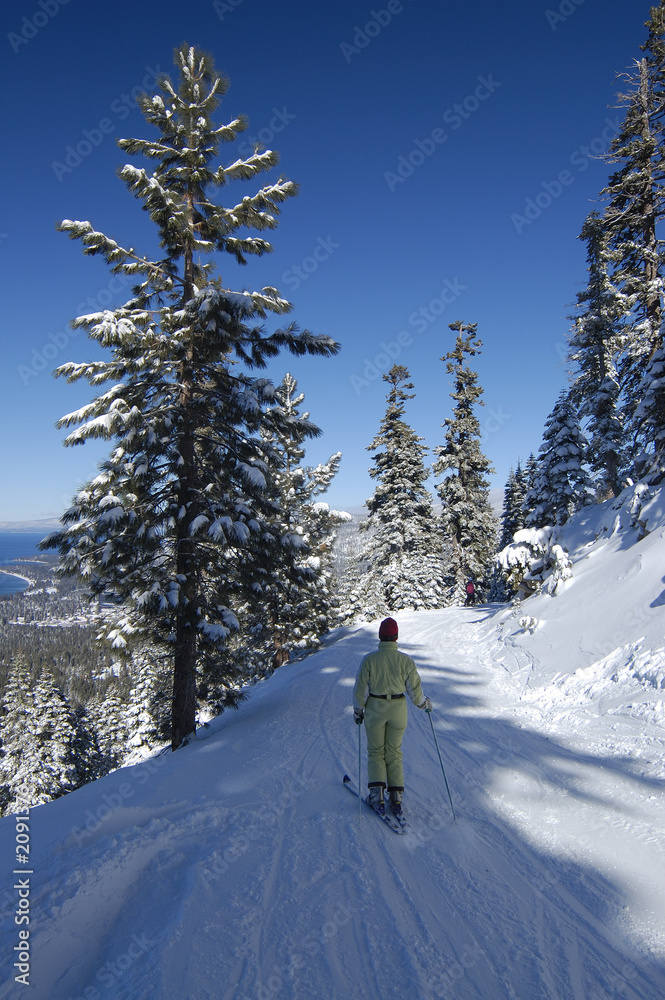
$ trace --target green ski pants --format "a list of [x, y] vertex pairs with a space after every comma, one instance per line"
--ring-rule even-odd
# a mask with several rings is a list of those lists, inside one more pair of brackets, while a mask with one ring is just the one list
[[365, 725], [368, 753], [368, 784], [386, 784], [390, 788], [404, 788], [401, 742], [407, 725], [407, 710], [406, 697], [385, 700], [370, 697], [365, 707]]

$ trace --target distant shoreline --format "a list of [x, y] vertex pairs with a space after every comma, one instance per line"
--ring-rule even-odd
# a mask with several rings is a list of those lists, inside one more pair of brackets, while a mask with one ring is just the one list
[[32, 585], [33, 581], [19, 574], [10, 572], [4, 569], [0, 568], [0, 573], [6, 576], [26, 582], [29, 586]]
[[43, 534], [44, 537], [61, 527], [61, 522], [54, 520], [46, 520], [42, 522], [0, 522], [0, 533], [15, 534]]

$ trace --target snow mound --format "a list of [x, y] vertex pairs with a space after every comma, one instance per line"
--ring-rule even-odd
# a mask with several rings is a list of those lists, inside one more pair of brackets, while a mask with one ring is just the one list
[[[540, 573], [546, 584], [540, 591], [512, 605], [513, 610], [504, 618], [501, 630], [523, 628], [510, 636], [515, 672], [530, 670], [526, 687], [541, 689], [560, 677], [602, 663], [620, 647], [628, 658], [639, 645], [640, 656], [657, 658], [663, 642], [663, 609], [665, 605], [665, 489], [648, 489], [642, 484], [628, 488], [620, 497], [582, 509], [553, 534], [550, 528], [532, 533], [515, 545], [515, 549], [530, 550], [532, 557], [538, 546], [542, 566], [547, 560], [544, 556], [558, 546], [566, 555], [566, 573], [550, 567], [551, 579]], [[520, 622], [539, 620], [538, 628], [524, 628]], [[504, 562], [510, 559], [504, 549]]]
[[642, 650], [642, 640], [614, 650], [607, 656], [584, 668], [579, 668], [570, 675], [556, 676], [546, 690], [527, 690], [522, 698], [526, 702], [537, 702], [542, 710], [579, 706], [591, 708], [598, 714], [620, 714], [641, 715], [655, 721], [663, 716], [665, 709], [665, 646], [654, 650]]

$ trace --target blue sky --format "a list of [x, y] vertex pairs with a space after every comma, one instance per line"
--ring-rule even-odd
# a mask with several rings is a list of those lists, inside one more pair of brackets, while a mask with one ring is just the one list
[[[91, 387], [51, 378], [56, 364], [97, 356], [98, 348], [67, 327], [75, 314], [123, 302], [125, 290], [97, 258], [89, 259], [54, 226], [62, 218], [86, 220], [120, 242], [148, 251], [154, 249], [153, 225], [114, 173], [127, 159], [115, 144], [118, 137], [152, 135], [135, 104], [135, 95], [163, 71], [173, 74], [172, 49], [183, 41], [206, 48], [232, 83], [218, 115], [226, 123], [242, 112], [251, 119], [247, 137], [221, 151], [227, 162], [248, 151], [249, 136], [280, 152], [282, 174], [301, 183], [300, 196], [285, 203], [272, 254], [241, 269], [226, 258], [219, 263], [225, 284], [239, 289], [275, 285], [294, 303], [293, 317], [301, 326], [333, 336], [343, 347], [335, 360], [281, 358], [269, 372], [277, 381], [289, 369], [298, 380], [312, 418], [325, 433], [307, 449], [309, 465], [341, 450], [343, 464], [327, 499], [337, 507], [358, 507], [373, 492], [368, 446], [384, 413], [386, 388], [380, 376], [396, 360], [409, 368], [416, 395], [405, 416], [430, 449], [443, 442], [442, 422], [451, 412], [450, 386], [441, 357], [454, 343], [449, 322], [477, 322], [484, 352], [475, 361], [486, 404], [480, 412], [485, 452], [497, 470], [491, 486], [502, 491], [510, 466], [539, 448], [543, 425], [566, 381], [565, 346], [571, 309], [585, 281], [585, 248], [577, 236], [609, 173], [601, 158], [619, 123], [616, 76], [638, 58], [651, 3], [640, 0], [481, 0], [469, 5], [398, 0], [377, 3], [246, 0], [86, 3], [82, 0], [27, 0], [2, 6], [4, 115], [0, 265], [5, 282], [2, 316], [0, 521], [58, 516], [109, 448], [101, 444], [66, 450], [54, 421], [91, 399]], [[239, 182], [226, 195], [239, 201], [251, 188]]]

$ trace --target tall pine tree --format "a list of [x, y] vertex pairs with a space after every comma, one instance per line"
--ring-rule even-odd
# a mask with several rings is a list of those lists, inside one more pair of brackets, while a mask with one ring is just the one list
[[360, 527], [369, 534], [363, 555], [364, 571], [360, 583], [351, 599], [352, 606], [356, 612], [372, 618], [407, 608], [415, 610], [439, 607], [444, 602], [441, 587], [441, 539], [433, 509], [432, 498], [425, 485], [429, 474], [424, 462], [426, 450], [413, 430], [403, 419], [406, 401], [415, 397], [406, 391], [413, 388], [406, 367], [396, 364], [382, 378], [389, 386], [386, 411], [378, 433], [367, 448], [374, 453], [370, 476], [378, 482], [374, 494], [365, 502], [370, 514]]
[[662, 315], [661, 245], [657, 235], [657, 222], [664, 212], [659, 176], [659, 162], [662, 155], [654, 126], [654, 116], [657, 111], [652, 86], [649, 62], [646, 58], [636, 62], [633, 73], [628, 75], [628, 91], [619, 97], [626, 110], [620, 131], [611, 142], [608, 161], [619, 165], [601, 194], [606, 198], [605, 217], [610, 246], [615, 260], [615, 281], [632, 303], [632, 314], [624, 366], [623, 379], [634, 410], [636, 388], [640, 380], [640, 365], [651, 354], [655, 341], [659, 337]]
[[100, 771], [105, 774], [120, 766], [128, 753], [130, 732], [127, 727], [126, 715], [127, 707], [120, 695], [116, 684], [111, 682], [101, 698], [93, 700], [88, 707], [101, 755]]
[[118, 174], [155, 223], [164, 255], [156, 261], [122, 246], [85, 222], [62, 222], [58, 228], [81, 242], [85, 254], [102, 256], [113, 272], [136, 278], [133, 298], [122, 307], [77, 318], [73, 324], [112, 352], [111, 360], [62, 365], [56, 373], [71, 381], [86, 379], [94, 386], [112, 383], [93, 402], [59, 421], [61, 426], [81, 425], [65, 440], [70, 446], [97, 437], [116, 442], [99, 475], [81, 489], [48, 546], [60, 548], [63, 572], [82, 576], [92, 594], [113, 593], [123, 604], [122, 612], [108, 628], [109, 639], [119, 646], [136, 636], [147, 638], [173, 661], [172, 746], [176, 750], [194, 732], [197, 706], [197, 663], [202, 651], [220, 649], [236, 623], [230, 596], [265, 579], [271, 556], [283, 542], [272, 530], [275, 508], [267, 485], [280, 460], [269, 441], [284, 426], [283, 410], [273, 405], [276, 387], [246, 370], [261, 368], [284, 347], [296, 354], [334, 355], [339, 347], [330, 338], [299, 330], [292, 322], [269, 334], [262, 323], [270, 314], [283, 315], [292, 308], [273, 286], [257, 291], [233, 291], [203, 258], [213, 252], [227, 254], [240, 264], [273, 248], [263, 237], [238, 235], [240, 230], [273, 230], [281, 203], [298, 192], [295, 184], [280, 178], [227, 209], [211, 198], [234, 181], [252, 180], [279, 162], [274, 151], [258, 152], [225, 165], [213, 165], [221, 143], [232, 142], [248, 127], [244, 117], [218, 127], [212, 118], [229, 85], [206, 54], [185, 44], [174, 52], [180, 80], [177, 88], [167, 76], [159, 82], [160, 93], [138, 99], [146, 121], [160, 132], [157, 140], [121, 139], [119, 147], [156, 165], [153, 171], [127, 164]]
[[458, 322], [449, 325], [456, 335], [455, 347], [440, 360], [446, 361], [446, 372], [454, 378], [454, 387], [451, 396], [455, 401], [453, 416], [445, 420], [445, 444], [434, 449], [437, 459], [433, 466], [434, 475], [443, 478], [436, 487], [442, 506], [442, 525], [444, 534], [452, 543], [452, 560], [446, 581], [456, 602], [463, 598], [465, 580], [472, 578], [481, 590], [488, 587], [496, 544], [496, 522], [489, 500], [489, 484], [487, 476], [494, 470], [480, 448], [480, 425], [475, 410], [482, 402], [483, 389], [478, 385], [478, 375], [467, 363], [466, 359], [478, 355], [483, 344], [477, 339], [477, 325]]
[[596, 212], [591, 212], [580, 234], [587, 244], [588, 283], [586, 289], [578, 295], [578, 311], [570, 337], [570, 358], [575, 367], [570, 394], [571, 401], [576, 405], [580, 416], [587, 421], [586, 431], [589, 438], [587, 460], [595, 480], [597, 498], [601, 500], [610, 495], [618, 496], [626, 482], [626, 471], [629, 461], [624, 420], [620, 398], [621, 389], [616, 361], [621, 353], [625, 335], [625, 324], [630, 308], [629, 299], [614, 284], [610, 276], [616, 255], [608, 245], [609, 229], [605, 218]]
[[662, 1], [651, 9], [643, 58], [635, 62], [633, 72], [627, 75], [628, 90], [619, 97], [626, 110], [622, 127], [610, 146], [608, 160], [619, 165], [602, 193], [607, 200], [605, 212], [609, 242], [615, 258], [614, 281], [630, 302], [631, 313], [622, 350], [617, 363], [628, 430], [636, 448], [629, 472], [633, 478], [645, 478], [652, 482], [660, 481], [665, 472], [665, 457], [660, 429], [665, 411], [665, 385], [662, 378], [663, 266], [663, 243], [659, 236], [660, 224], [665, 213], [665, 5]]
[[576, 410], [565, 390], [560, 395], [546, 422], [533, 484], [527, 494], [525, 505], [529, 511], [526, 523], [528, 527], [537, 527], [563, 525], [574, 512], [590, 501], [592, 497], [591, 482], [586, 469], [587, 441], [580, 427]]
[[273, 669], [288, 662], [291, 650], [313, 648], [335, 622], [335, 601], [332, 584], [332, 548], [336, 526], [348, 519], [348, 515], [333, 510], [317, 498], [327, 491], [339, 468], [342, 453], [337, 453], [315, 468], [302, 465], [305, 454], [305, 439], [320, 435], [320, 430], [301, 409], [305, 397], [292, 374], [287, 373], [276, 392], [276, 404], [283, 411], [284, 425], [270, 442], [281, 457], [281, 466], [272, 479], [278, 511], [275, 527], [284, 544], [257, 599], [256, 608], [247, 610], [251, 633], [242, 625], [247, 645], [255, 644], [260, 657], [265, 647], [263, 668]]
[[538, 474], [538, 458], [531, 452], [524, 467], [524, 498], [522, 504], [523, 522], [523, 526], [532, 524], [532, 516], [535, 505], [538, 501], [536, 486]]
[[527, 492], [526, 474], [519, 461], [515, 470], [511, 468], [509, 474], [504, 491], [504, 498], [501, 519], [501, 534], [498, 547], [500, 549], [511, 543], [515, 532], [522, 529], [525, 523], [524, 504]]

